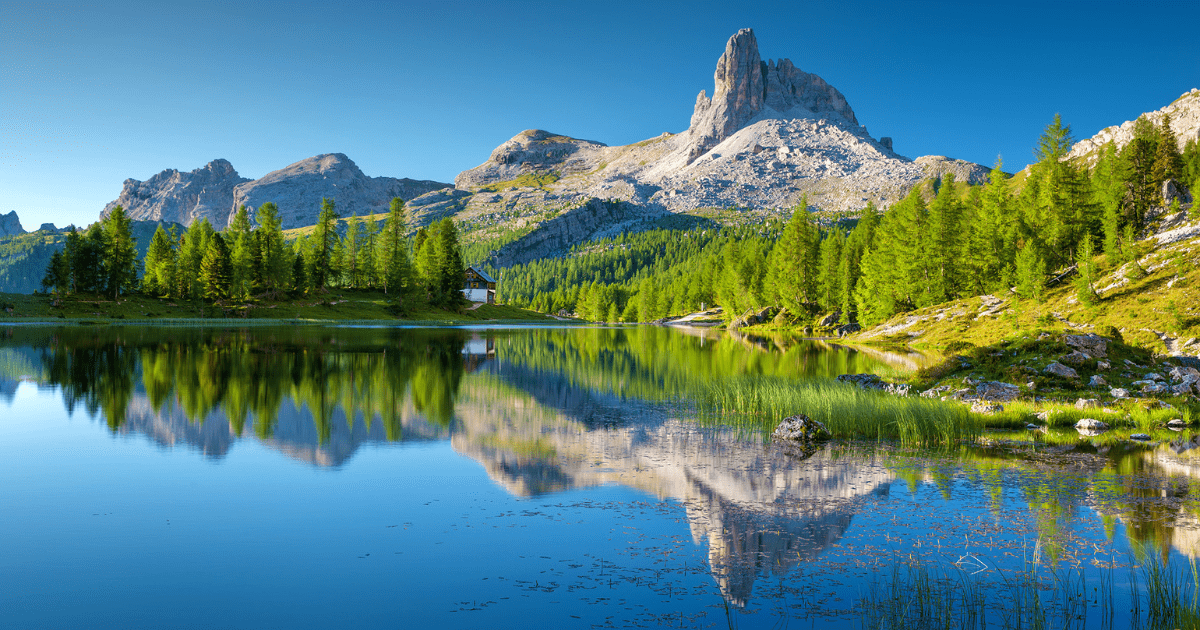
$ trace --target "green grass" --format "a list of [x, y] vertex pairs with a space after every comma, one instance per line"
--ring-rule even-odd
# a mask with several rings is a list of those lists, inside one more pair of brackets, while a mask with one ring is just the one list
[[0, 311], [0, 322], [65, 321], [97, 323], [126, 321], [177, 321], [201, 319], [316, 321], [354, 321], [420, 323], [471, 323], [495, 320], [542, 322], [555, 320], [542, 314], [508, 305], [482, 305], [475, 309], [456, 312], [432, 308], [420, 303], [398, 317], [389, 307], [390, 297], [378, 291], [340, 290], [295, 299], [252, 301], [248, 303], [222, 306], [202, 302], [178, 301], [135, 294], [124, 296], [115, 301], [105, 297], [74, 296], [62, 299], [57, 307], [53, 305], [51, 295], [0, 294], [0, 303], [12, 305], [12, 313]]
[[1128, 603], [1130, 626], [1159, 629], [1200, 627], [1200, 573], [1193, 558], [1187, 566], [1165, 560], [1151, 550], [1135, 545], [1128, 569], [1116, 570], [1114, 561], [1098, 565], [1089, 581], [1084, 565], [1056, 566], [1042, 561], [1039, 542], [1023, 555], [1021, 568], [1006, 573], [997, 568], [974, 574], [955, 565], [940, 566], [913, 559], [895, 559], [884, 579], [873, 582], [859, 602], [858, 611], [861, 627], [873, 630], [899, 630], [905, 628], [1070, 628], [1113, 627], [1116, 615], [1116, 581], [1124, 582], [1123, 589], [1132, 595]]
[[557, 172], [551, 172], [547, 173], [526, 173], [512, 180], [498, 182], [480, 187], [477, 192], [498, 192], [512, 188], [542, 188], [558, 181], [561, 178]]
[[705, 420], [768, 435], [783, 418], [802, 413], [824, 424], [834, 438], [853, 439], [894, 439], [906, 446], [946, 446], [977, 439], [983, 428], [981, 421], [971, 416], [965, 407], [924, 398], [895, 396], [857, 388], [852, 385], [828, 381], [818, 382], [802, 382], [746, 377], [715, 384], [699, 394], [699, 405]]

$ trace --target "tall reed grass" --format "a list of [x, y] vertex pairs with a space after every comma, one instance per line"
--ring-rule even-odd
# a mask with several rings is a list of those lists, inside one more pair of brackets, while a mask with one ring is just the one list
[[858, 388], [853, 385], [835, 382], [800, 382], [751, 377], [742, 377], [714, 384], [699, 393], [698, 404], [703, 418], [733, 427], [769, 434], [783, 418], [801, 413], [823, 423], [834, 438], [899, 440], [905, 446], [944, 446], [977, 439], [982, 431], [981, 421], [972, 417], [965, 407], [917, 397], [896, 396]]

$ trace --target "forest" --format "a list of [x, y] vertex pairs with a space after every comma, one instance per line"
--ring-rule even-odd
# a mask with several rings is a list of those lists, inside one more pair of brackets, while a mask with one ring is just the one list
[[[1040, 302], [1050, 282], [1071, 281], [1082, 304], [1095, 303], [1098, 266], [1132, 264], [1132, 274], [1141, 274], [1139, 241], [1160, 217], [1178, 212], [1180, 201], [1163, 183], [1172, 181], [1179, 192], [1200, 189], [1200, 146], [1192, 139], [1180, 151], [1167, 116], [1156, 126], [1143, 117], [1135, 122], [1133, 140], [1120, 149], [1107, 144], [1091, 165], [1067, 157], [1075, 138], [1057, 115], [1043, 132], [1034, 151], [1036, 162], [1014, 177], [1006, 174], [999, 159], [985, 184], [970, 185], [947, 176], [926, 181], [884, 212], [869, 204], [855, 220], [821, 220], [803, 204], [791, 210], [789, 219], [760, 222], [681, 221], [577, 245], [566, 255], [490, 271], [503, 274], [497, 300], [515, 306], [592, 321], [641, 323], [720, 305], [727, 319], [768, 306], [783, 307], [786, 323], [802, 325], [825, 313], [836, 313], [840, 323], [876, 324], [904, 311], [1014, 287], [1020, 298]], [[227, 229], [218, 232], [204, 219], [186, 228], [158, 226], [140, 261], [128, 218], [120, 207], [84, 231], [71, 230], [44, 270], [43, 288], [60, 296], [78, 293], [115, 296], [134, 291], [165, 298], [227, 304], [312, 295], [333, 289], [383, 291], [398, 315], [416, 304], [461, 309], [464, 260], [459, 227], [448, 217], [410, 233], [403, 200], [395, 198], [383, 222], [349, 217], [340, 231], [334, 200], [324, 199], [317, 223], [292, 241], [284, 237], [276, 205], [267, 202], [257, 209], [252, 223], [249, 209], [241, 207]]]
[[1021, 299], [1040, 301], [1049, 282], [1069, 277], [1084, 305], [1096, 301], [1097, 260], [1114, 266], [1132, 262], [1138, 274], [1139, 240], [1159, 217], [1179, 211], [1179, 198], [1164, 199], [1164, 182], [1172, 180], [1180, 190], [1200, 190], [1200, 148], [1193, 139], [1180, 151], [1167, 116], [1156, 126], [1143, 117], [1135, 123], [1133, 140], [1119, 150], [1110, 142], [1091, 167], [1066, 157], [1075, 139], [1057, 115], [1044, 131], [1034, 151], [1036, 162], [1013, 178], [1005, 173], [999, 159], [984, 185], [968, 185], [947, 176], [925, 182], [883, 213], [868, 204], [857, 220], [822, 223], [802, 205], [793, 209], [789, 221], [758, 227], [649, 231], [578, 245], [569, 257], [536, 261], [506, 270], [500, 296], [509, 303], [547, 312], [567, 311], [593, 321], [645, 322], [719, 305], [731, 319], [752, 308], [783, 306], [793, 323], [811, 321], [817, 314], [837, 312], [842, 323], [877, 324], [898, 313], [951, 300], [1015, 287]]
[[53, 253], [42, 281], [43, 287], [57, 295], [100, 294], [115, 297], [133, 291], [164, 298], [231, 304], [264, 297], [275, 299], [315, 294], [334, 289], [383, 290], [396, 312], [404, 312], [417, 303], [448, 309], [460, 308], [466, 302], [461, 292], [464, 269], [457, 227], [448, 217], [409, 236], [404, 201], [396, 197], [382, 226], [350, 216], [344, 235], [335, 230], [339, 217], [333, 200], [324, 198], [318, 220], [310, 232], [289, 242], [285, 239], [276, 204], [265, 203], [257, 209], [254, 225], [245, 206], [241, 207], [226, 230], [216, 231], [205, 218], [182, 230], [158, 226], [141, 261], [135, 258], [129, 220], [121, 206], [83, 232], [69, 231], [63, 250]]

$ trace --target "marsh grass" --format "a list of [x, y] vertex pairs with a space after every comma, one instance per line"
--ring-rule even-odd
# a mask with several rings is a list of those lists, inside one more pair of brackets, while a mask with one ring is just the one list
[[872, 582], [858, 602], [857, 613], [862, 628], [873, 630], [898, 630], [908, 628], [958, 628], [971, 629], [1114, 628], [1117, 621], [1117, 582], [1124, 577], [1122, 596], [1127, 593], [1128, 616], [1122, 626], [1160, 630], [1175, 628], [1200, 628], [1200, 572], [1193, 558], [1186, 567], [1162, 558], [1152, 550], [1136, 547], [1127, 570], [1117, 571], [1115, 562], [1104, 563], [1093, 572], [1091, 583], [1083, 565], [1058, 567], [1043, 564], [1040, 542], [1022, 558], [1022, 565], [1015, 571], [971, 572], [954, 565], [933, 565], [912, 558], [895, 560], [883, 579]]
[[700, 392], [699, 405], [703, 419], [768, 436], [782, 418], [802, 413], [824, 424], [834, 438], [855, 439], [895, 439], [905, 446], [945, 446], [977, 439], [982, 429], [981, 422], [970, 415], [966, 408], [925, 398], [896, 396], [860, 389], [852, 385], [834, 382], [797, 382], [744, 376], [717, 383]]

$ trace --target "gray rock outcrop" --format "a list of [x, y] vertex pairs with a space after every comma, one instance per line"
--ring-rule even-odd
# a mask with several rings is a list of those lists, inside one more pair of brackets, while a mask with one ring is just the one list
[[1086, 354], [1089, 358], [1096, 359], [1106, 358], [1107, 345], [1108, 340], [1095, 334], [1077, 335], [1068, 334], [1063, 336], [1062, 340], [1066, 345]]
[[130, 219], [137, 220], [173, 222], [188, 225], [199, 218], [206, 218], [218, 229], [224, 229], [234, 198], [234, 187], [249, 180], [240, 176], [229, 161], [218, 159], [187, 173], [169, 168], [144, 181], [126, 179], [119, 197], [106, 205], [101, 214], [101, 218], [107, 217], [116, 206], [122, 206]]
[[1073, 369], [1056, 361], [1051, 363], [1045, 368], [1044, 372], [1050, 374], [1064, 378], [1073, 379], [1079, 378], [1078, 373]]
[[611, 146], [535, 129], [521, 132], [495, 150], [486, 162], [455, 177], [456, 188], [476, 194], [469, 205], [483, 213], [531, 203], [525, 196], [535, 189], [547, 199], [534, 205], [550, 209], [563, 202], [576, 203], [592, 198], [625, 202], [645, 213], [689, 212], [705, 208], [786, 210], [806, 199], [812, 209], [858, 211], [871, 202], [885, 208], [923, 179], [953, 173], [959, 181], [983, 182], [990, 170], [979, 165], [937, 156], [909, 160], [869, 135], [842, 94], [817, 75], [804, 72], [787, 59], [762, 61], [753, 31], [745, 28], [729, 39], [714, 72], [712, 97], [705, 90], [697, 97], [688, 129], [678, 134], [668, 133], [626, 146]]
[[976, 387], [976, 395], [978, 399], [982, 400], [1008, 402], [1016, 399], [1019, 395], [1019, 388], [1015, 385], [1002, 382], [989, 381], [980, 383]]
[[[1169, 114], [1171, 118], [1170, 126], [1177, 139], [1178, 148], [1182, 151], [1187, 141], [1200, 139], [1200, 89], [1193, 88], [1168, 105], [1156, 111], [1144, 114], [1148, 121], [1157, 127], [1161, 124], [1162, 117]], [[1133, 139], [1133, 128], [1136, 121], [1127, 121], [1120, 125], [1116, 125], [1105, 128], [1092, 137], [1078, 142], [1072, 146], [1067, 159], [1078, 158], [1090, 165], [1097, 161], [1105, 144], [1112, 141], [1119, 150]]]
[[6, 214], [0, 215], [0, 236], [11, 236], [20, 235], [26, 233], [21, 224], [15, 210]]
[[407, 200], [450, 185], [431, 181], [366, 176], [346, 155], [334, 153], [315, 156], [268, 174], [256, 181], [241, 177], [227, 160], [219, 159], [190, 172], [168, 169], [144, 181], [127, 179], [118, 198], [104, 207], [101, 218], [108, 216], [114, 207], [121, 205], [132, 220], [176, 222], [186, 226], [204, 217], [218, 229], [224, 229], [240, 205], [256, 208], [269, 200], [278, 204], [284, 229], [313, 225], [318, 215], [322, 198], [334, 198], [340, 216], [363, 215], [386, 212], [391, 199], [397, 196]]
[[259, 179], [242, 183], [234, 189], [231, 203], [224, 218], [218, 227], [225, 227], [241, 204], [254, 209], [267, 202], [274, 202], [279, 208], [282, 227], [286, 229], [315, 224], [323, 197], [333, 199], [339, 215], [345, 217], [353, 215], [362, 216], [387, 212], [391, 200], [395, 197], [407, 200], [450, 185], [432, 181], [367, 176], [345, 154], [333, 153], [314, 156], [270, 173]]

